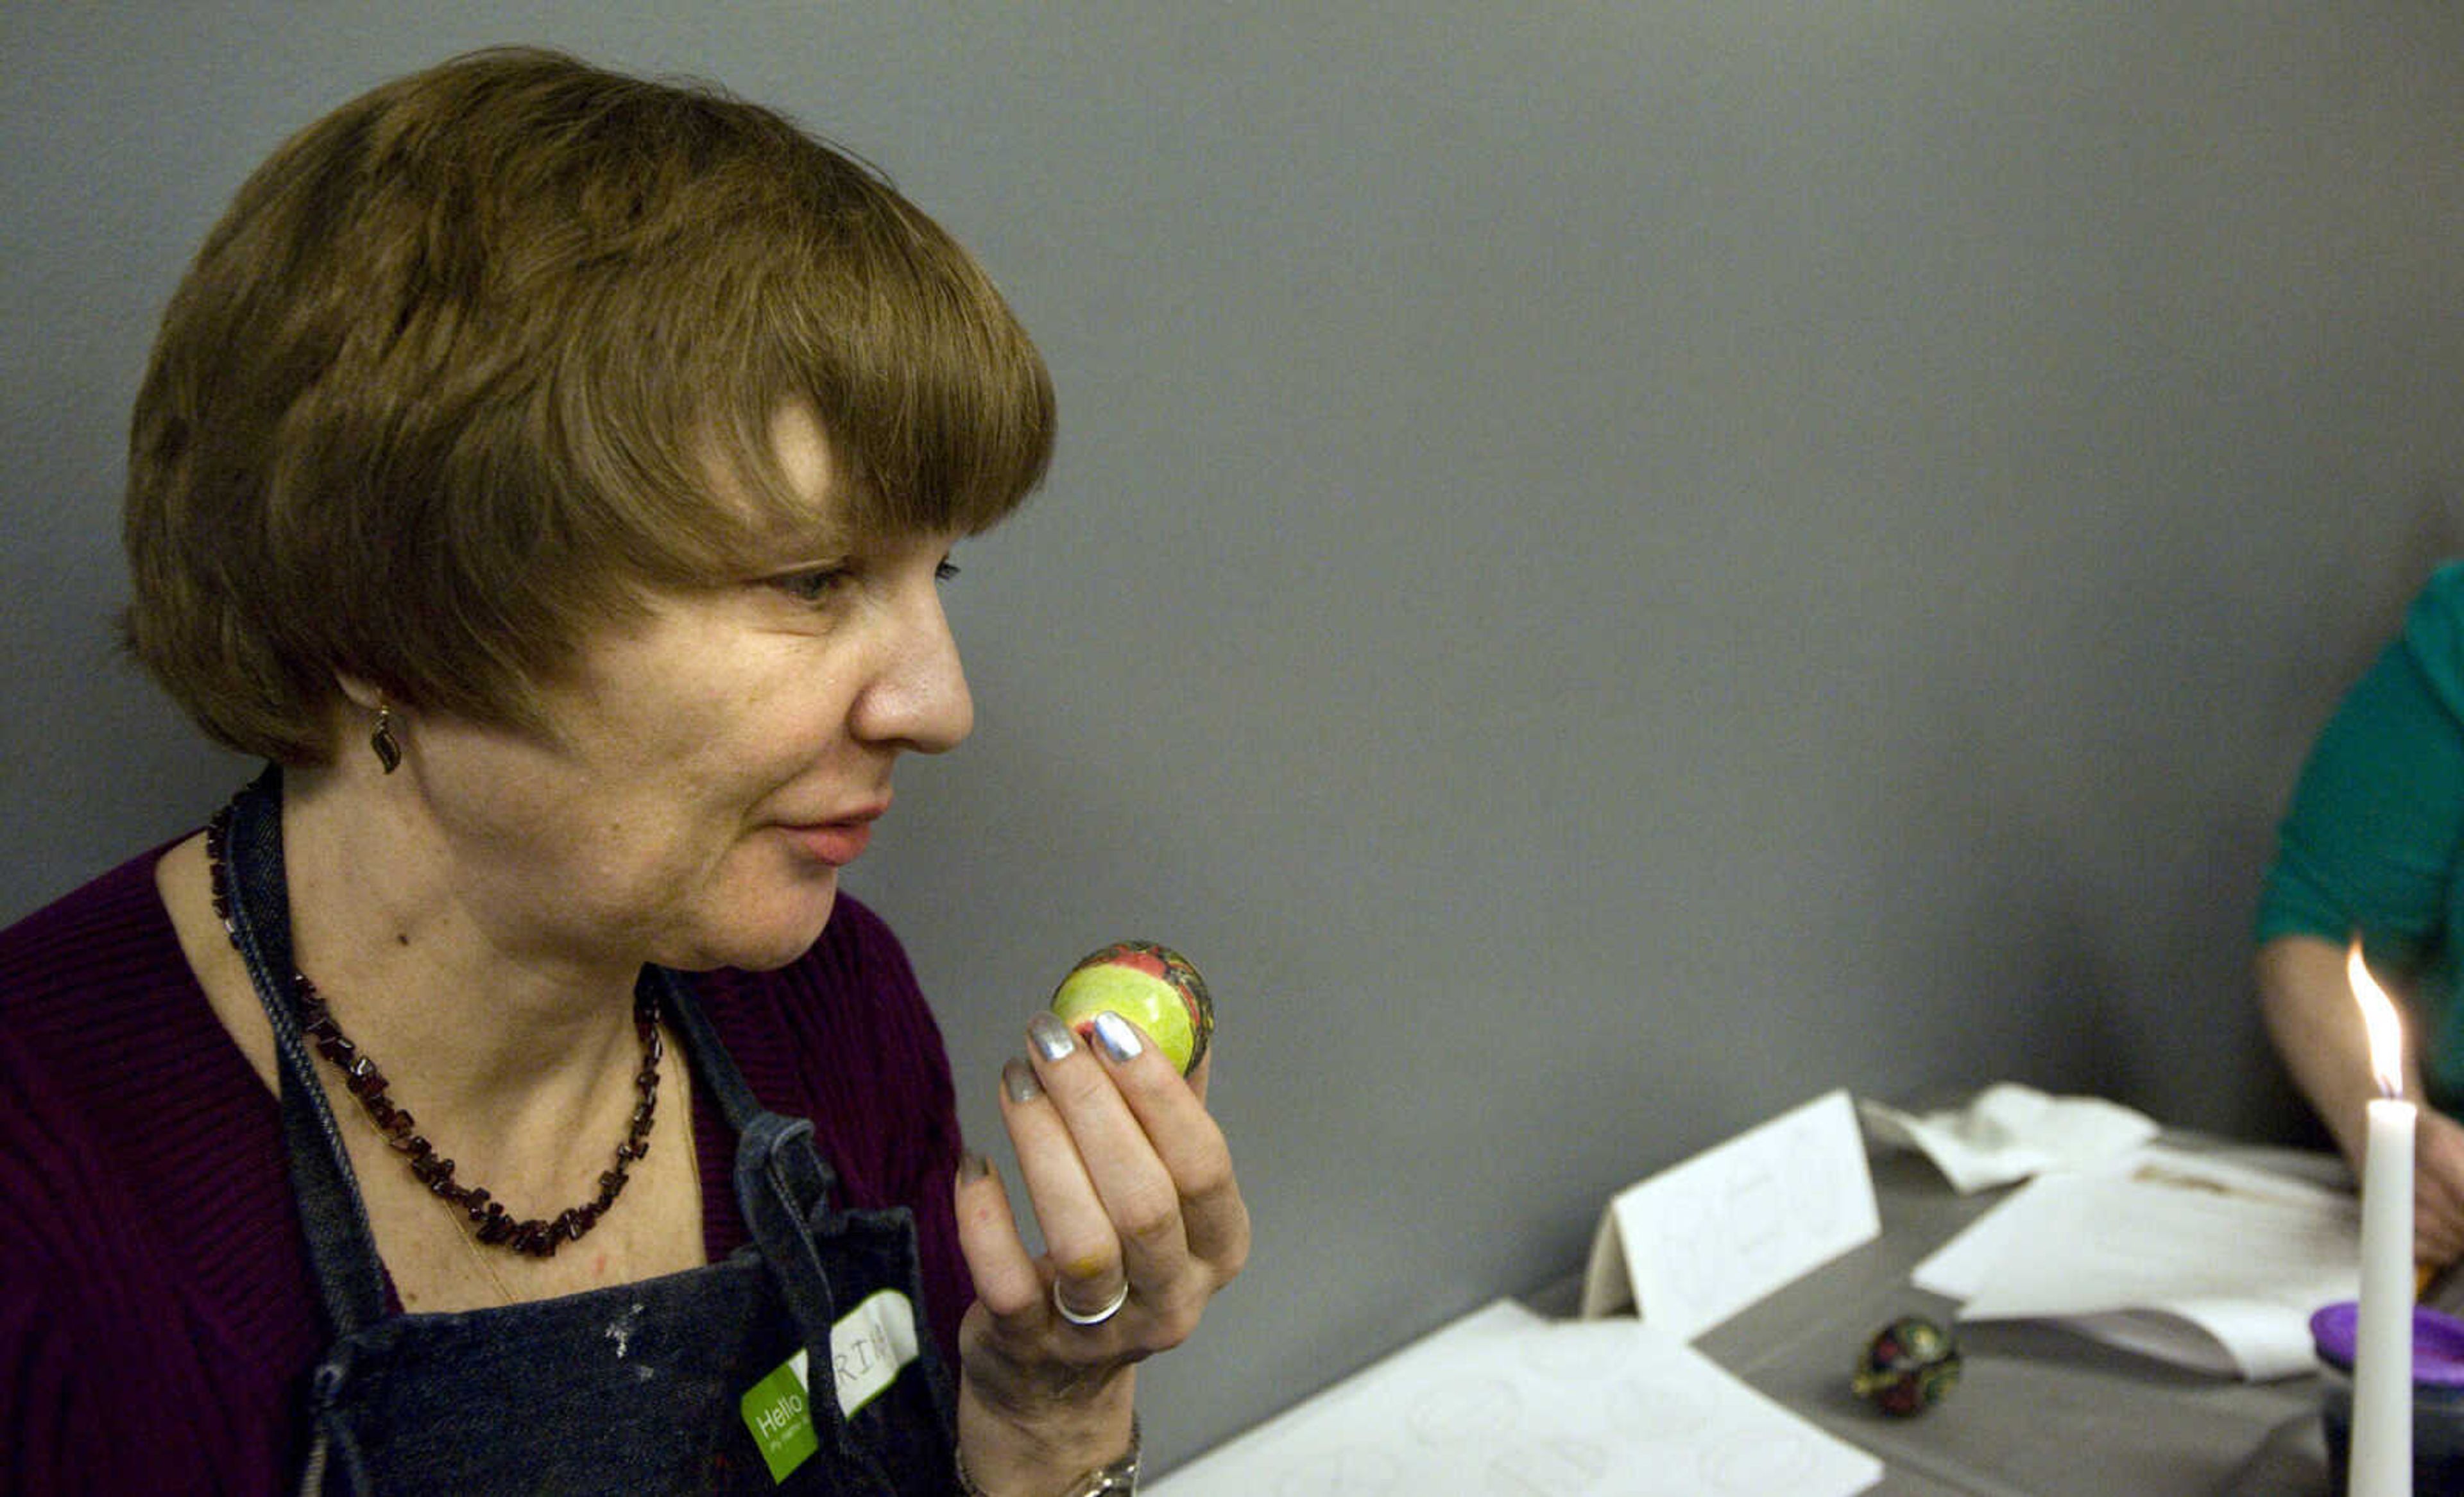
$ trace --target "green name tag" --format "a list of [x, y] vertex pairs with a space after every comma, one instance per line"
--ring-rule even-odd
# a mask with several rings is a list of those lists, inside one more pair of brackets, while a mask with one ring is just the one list
[[[870, 1296], [832, 1327], [832, 1378], [843, 1414], [849, 1418], [891, 1386], [898, 1372], [919, 1355], [913, 1304], [903, 1292], [886, 1289]], [[818, 1438], [811, 1414], [807, 1354], [801, 1350], [747, 1391], [740, 1401], [740, 1412], [776, 1482], [780, 1482], [818, 1451]]]
[[803, 1352], [766, 1376], [741, 1398], [741, 1413], [775, 1480], [780, 1482], [819, 1449], [809, 1407], [806, 1387], [799, 1364], [805, 1359]]

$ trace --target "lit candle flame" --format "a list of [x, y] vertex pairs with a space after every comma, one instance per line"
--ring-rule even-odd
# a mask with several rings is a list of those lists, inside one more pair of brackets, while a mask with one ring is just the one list
[[2347, 966], [2348, 981], [2365, 1023], [2372, 1071], [2384, 1095], [2394, 1097], [2403, 1095], [2403, 1035], [2400, 1018], [2394, 1004], [2372, 978], [2364, 960], [2361, 943], [2356, 938], [2349, 949]]

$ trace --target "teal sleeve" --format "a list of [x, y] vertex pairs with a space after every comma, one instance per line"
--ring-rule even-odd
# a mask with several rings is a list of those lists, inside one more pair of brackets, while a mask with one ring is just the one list
[[2266, 879], [2255, 924], [2258, 940], [2300, 933], [2339, 942], [2363, 932], [2374, 958], [2399, 972], [2416, 972], [2443, 956], [2459, 847], [2464, 845], [2464, 562], [2440, 568], [2412, 606], [2403, 630], [2343, 701], [2312, 748], [2280, 829], [2278, 855]]

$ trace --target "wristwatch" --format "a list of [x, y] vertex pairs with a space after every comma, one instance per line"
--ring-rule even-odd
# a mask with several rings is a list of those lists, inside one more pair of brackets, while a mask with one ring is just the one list
[[[1087, 1473], [1057, 1497], [1119, 1497], [1135, 1493], [1141, 1447], [1139, 1425], [1133, 1414], [1129, 1447], [1123, 1456]], [[961, 1453], [957, 1459], [956, 1470], [962, 1497], [988, 1497], [972, 1478]]]

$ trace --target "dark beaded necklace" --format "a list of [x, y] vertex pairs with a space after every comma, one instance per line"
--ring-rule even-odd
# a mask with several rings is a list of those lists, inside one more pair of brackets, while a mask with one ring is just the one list
[[[599, 1177], [597, 1197], [549, 1219], [516, 1220], [486, 1189], [464, 1186], [454, 1179], [455, 1161], [441, 1156], [416, 1128], [412, 1113], [390, 1101], [384, 1072], [342, 1033], [314, 984], [295, 968], [288, 980], [288, 994], [302, 1032], [333, 1067], [393, 1150], [404, 1156], [412, 1174], [432, 1193], [466, 1214], [478, 1243], [535, 1257], [552, 1257], [564, 1243], [579, 1240], [596, 1224], [624, 1189], [631, 1164], [645, 1156], [655, 1115], [664, 1042], [658, 1026], [660, 1008], [656, 985], [645, 982], [636, 989], [634, 1018], [644, 1060], [635, 1079], [639, 1096], [624, 1141], [616, 1148], [614, 1167]], [[214, 912], [236, 943], [223, 887], [224, 853], [231, 812], [226, 807], [206, 828]]]

